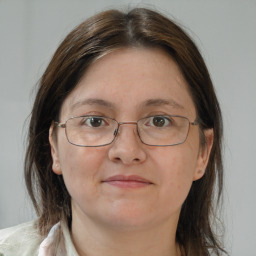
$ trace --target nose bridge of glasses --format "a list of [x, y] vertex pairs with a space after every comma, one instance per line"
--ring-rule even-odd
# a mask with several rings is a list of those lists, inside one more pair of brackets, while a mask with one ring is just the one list
[[120, 132], [120, 128], [121, 126], [126, 124], [129, 125], [136, 125], [137, 127], [137, 122], [135, 121], [131, 121], [127, 122], [118, 122], [118, 126], [115, 130], [114, 132], [114, 136], [115, 136]]
[[127, 122], [121, 122], [117, 123], [119, 124], [119, 126], [126, 124], [130, 124], [137, 125], [137, 122], [135, 121], [131, 121]]

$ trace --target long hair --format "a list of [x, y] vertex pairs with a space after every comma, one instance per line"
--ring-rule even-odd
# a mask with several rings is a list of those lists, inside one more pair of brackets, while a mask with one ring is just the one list
[[[223, 173], [221, 148], [222, 132], [222, 121], [221, 112], [207, 68], [199, 51], [191, 39], [182, 28], [166, 17], [154, 11], [142, 8], [136, 8], [126, 13], [116, 10], [111, 10], [100, 13], [90, 18], [75, 28], [72, 32], [68, 34], [55, 53], [40, 81], [38, 90], [32, 111], [28, 137], [28, 144], [25, 161], [25, 176], [27, 188], [38, 216], [38, 226], [41, 234], [45, 235], [53, 224], [63, 219], [70, 223], [72, 218], [71, 213], [71, 198], [66, 188], [62, 176], [55, 175], [52, 169], [52, 161], [48, 139], [50, 126], [53, 120], [57, 120], [62, 103], [67, 96], [75, 87], [88, 67], [99, 58], [110, 52], [120, 48], [131, 47], [157, 47], [162, 49], [176, 62], [188, 84], [189, 90], [195, 105], [201, 131], [212, 128], [214, 132], [214, 141], [208, 165], [204, 176], [200, 179], [193, 182], [190, 192], [182, 207], [177, 229], [176, 239], [186, 255], [192, 256], [221, 255], [224, 250], [218, 240], [213, 228], [212, 221], [215, 217], [215, 198], [217, 194], [217, 204], [221, 197], [223, 182]], [[201, 136], [202, 145], [205, 139]]]

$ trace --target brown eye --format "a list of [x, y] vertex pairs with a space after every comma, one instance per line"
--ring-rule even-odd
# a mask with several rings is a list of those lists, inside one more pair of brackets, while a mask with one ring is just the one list
[[102, 125], [103, 120], [101, 118], [97, 118], [93, 117], [91, 119], [90, 117], [89, 123], [90, 121], [90, 126], [94, 127], [98, 127]]
[[100, 127], [105, 125], [106, 123], [103, 118], [99, 117], [92, 116], [90, 117], [84, 118], [81, 123], [83, 124], [81, 125], [83, 125], [94, 128]]
[[149, 117], [145, 119], [143, 120], [145, 120], [144, 125], [145, 125], [152, 128], [164, 128], [171, 127], [172, 125], [172, 120], [169, 120], [171, 119], [165, 116], [151, 116], [153, 117]]
[[158, 116], [156, 117], [154, 117], [152, 121], [154, 126], [158, 127], [162, 127], [165, 126], [166, 122], [166, 118]]

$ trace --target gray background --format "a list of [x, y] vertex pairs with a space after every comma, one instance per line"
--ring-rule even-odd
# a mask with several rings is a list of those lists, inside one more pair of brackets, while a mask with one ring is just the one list
[[91, 15], [108, 8], [124, 8], [136, 6], [142, 6], [154, 8], [174, 18], [186, 27], [189, 33], [197, 43], [205, 59], [213, 79], [223, 112], [225, 131], [225, 189], [224, 214], [223, 219], [226, 226], [226, 244], [232, 256], [255, 256], [256, 226], [256, 187], [255, 183], [256, 177], [255, 161], [256, 155], [256, 21], [256, 1], [242, 0], [217, 0], [213, 1], [197, 0], [113, 1], [50, 0], [0, 0], [0, 139], [1, 143], [0, 154], [0, 229], [30, 220], [35, 216], [25, 191], [23, 177], [23, 163], [27, 125], [25, 121], [29, 114], [33, 101], [34, 95], [33, 88], [40, 77], [57, 46], [68, 32], [76, 25]]

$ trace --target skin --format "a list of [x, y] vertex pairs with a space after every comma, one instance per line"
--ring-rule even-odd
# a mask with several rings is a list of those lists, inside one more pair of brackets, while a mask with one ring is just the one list
[[[175, 240], [175, 234], [182, 204], [186, 198], [193, 182], [203, 176], [208, 161], [213, 139], [213, 130], [205, 130], [206, 142], [206, 147], [200, 146], [198, 126], [191, 125], [187, 139], [182, 145], [163, 147], [148, 146], [142, 143], [137, 134], [135, 124], [122, 125], [114, 142], [108, 146], [87, 148], [72, 145], [67, 141], [64, 129], [57, 129], [56, 136], [52, 136], [53, 126], [50, 130], [50, 138], [53, 162], [53, 171], [59, 175], [63, 175], [66, 186], [72, 198], [72, 224], [71, 233], [74, 244], [80, 256], [115, 255], [162, 255], [181, 255]], [[60, 121], [65, 122], [69, 117], [89, 114], [110, 116], [120, 122], [136, 121], [146, 116], [160, 114], [171, 114], [187, 116], [191, 122], [196, 119], [196, 110], [185, 81], [176, 63], [160, 49], [129, 48], [117, 50], [104, 56], [91, 65], [76, 87], [65, 100], [61, 108]], [[103, 181], [114, 175], [138, 175], [150, 181], [148, 185], [133, 188], [115, 186]], [[80, 103], [90, 98], [99, 99], [109, 102], [112, 106], [107, 106], [96, 103], [90, 104]], [[154, 99], [168, 100], [172, 104], [156, 104], [145, 106], [145, 101]]]

